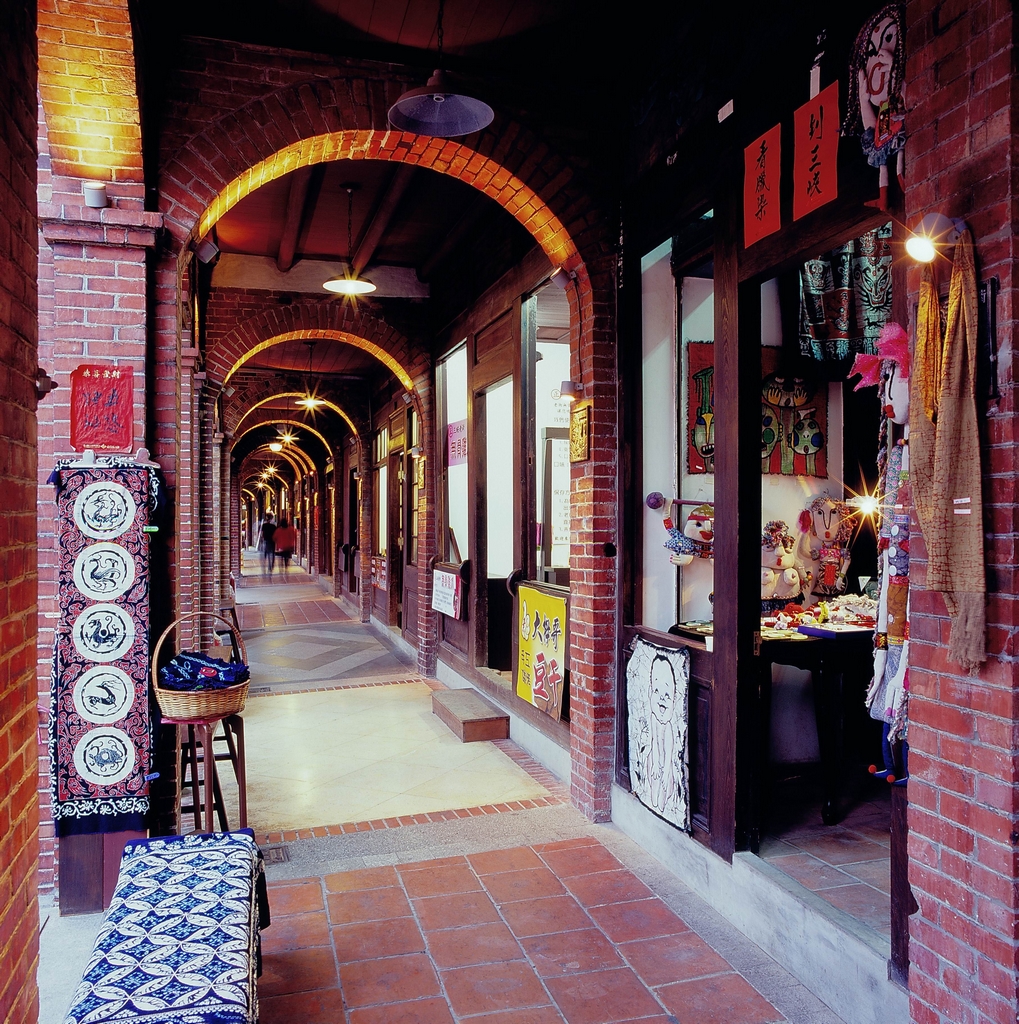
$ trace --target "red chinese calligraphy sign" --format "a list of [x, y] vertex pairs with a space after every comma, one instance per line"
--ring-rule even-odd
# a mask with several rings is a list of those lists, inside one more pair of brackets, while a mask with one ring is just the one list
[[107, 364], [81, 364], [71, 372], [70, 443], [75, 451], [89, 449], [102, 452], [131, 452], [133, 440], [133, 368]]
[[838, 194], [837, 161], [840, 122], [838, 99], [838, 82], [837, 80], [794, 112], [794, 172], [793, 219], [797, 220], [836, 198]]
[[781, 157], [781, 125], [777, 125], [745, 148], [744, 209], [744, 246], [748, 247], [763, 238], [780, 230], [781, 222], [779, 193]]

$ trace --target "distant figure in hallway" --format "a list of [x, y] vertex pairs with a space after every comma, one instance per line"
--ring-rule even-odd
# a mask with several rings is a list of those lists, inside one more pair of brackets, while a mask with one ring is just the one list
[[274, 516], [271, 512], [266, 514], [260, 530], [258, 549], [260, 553], [263, 572], [267, 572], [271, 576], [273, 571], [275, 559], [275, 546], [274, 537], [277, 527], [274, 521]]
[[281, 517], [272, 537], [276, 553], [282, 558], [284, 566], [284, 574], [288, 571], [290, 562], [297, 545], [297, 533], [293, 526], [289, 525], [286, 517]]

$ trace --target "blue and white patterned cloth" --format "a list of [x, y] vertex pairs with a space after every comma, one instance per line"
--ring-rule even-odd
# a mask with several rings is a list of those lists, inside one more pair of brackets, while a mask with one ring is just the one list
[[111, 904], [64, 1024], [255, 1024], [258, 1018], [256, 979], [260, 967], [259, 928], [269, 924], [262, 855], [249, 829], [233, 833], [199, 834], [128, 842]]

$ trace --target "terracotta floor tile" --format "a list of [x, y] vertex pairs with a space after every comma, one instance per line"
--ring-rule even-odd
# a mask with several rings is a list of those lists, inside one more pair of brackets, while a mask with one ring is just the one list
[[785, 1019], [780, 1012], [767, 1001], [739, 974], [731, 973], [708, 978], [684, 982], [666, 986], [658, 990], [659, 997], [681, 1024], [771, 1024]]
[[885, 859], [858, 863], [850, 863], [843, 866], [842, 870], [853, 877], [873, 886], [884, 893], [890, 893], [890, 859]]
[[395, 868], [389, 866], [354, 870], [332, 874], [325, 876], [326, 890], [328, 893], [398, 886], [399, 880]]
[[565, 880], [566, 886], [580, 903], [587, 907], [645, 899], [653, 895], [650, 889], [630, 872], [623, 869], [573, 877]]
[[551, 896], [564, 895], [566, 891], [553, 873], [546, 868], [540, 867], [485, 876], [484, 883], [489, 893], [496, 903], [505, 903]]
[[863, 923], [883, 934], [890, 934], [890, 896], [862, 882], [836, 888], [818, 891], [818, 895], [834, 906], [844, 911]]
[[628, 967], [558, 978], [549, 978], [546, 983], [557, 1005], [570, 1024], [616, 1024], [642, 1017], [662, 1014], [661, 1006]]
[[540, 858], [528, 847], [518, 847], [510, 849], [487, 852], [470, 856], [467, 859], [477, 874], [482, 875], [543, 866]]
[[439, 931], [428, 934], [428, 951], [437, 967], [441, 969], [511, 960], [522, 959], [523, 954], [518, 943], [506, 926], [500, 922]]
[[544, 1006], [498, 1012], [476, 1016], [469, 1018], [469, 1024], [563, 1024], [564, 1018], [554, 1006]]
[[303, 880], [296, 884], [276, 885], [270, 883], [267, 889], [272, 919], [282, 916], [317, 911], [324, 909], [321, 884], [319, 879]]
[[336, 956], [340, 963], [375, 959], [425, 951], [425, 942], [417, 925], [411, 917], [386, 920], [355, 923], [333, 928]]
[[613, 946], [597, 928], [537, 936], [523, 939], [521, 943], [540, 977], [552, 977], [625, 966], [623, 962]]
[[799, 849], [835, 866], [846, 863], [889, 858], [888, 849], [861, 836], [845, 831], [834, 831], [829, 834], [813, 837], [797, 838], [794, 843]]
[[402, 889], [398, 887], [383, 888], [349, 892], [331, 893], [327, 899], [330, 922], [335, 925], [412, 916], [411, 906]]
[[342, 965], [340, 969], [341, 984], [348, 1007], [360, 1007], [393, 1002], [403, 1002], [441, 994], [438, 979], [428, 957], [423, 954], [412, 954], [379, 960], [371, 960]]
[[401, 868], [400, 873], [408, 894], [413, 897], [424, 897], [478, 891], [482, 888], [474, 874], [466, 864], [451, 864], [430, 869], [410, 871]]
[[652, 987], [678, 981], [731, 971], [731, 966], [720, 955], [691, 930], [680, 934], [639, 940], [619, 945], [619, 950], [644, 982]]
[[622, 865], [609, 851], [600, 845], [580, 847], [563, 850], [551, 850], [543, 853], [543, 860], [561, 879], [582, 874], [621, 869]]
[[328, 945], [330, 941], [327, 917], [324, 910], [312, 913], [283, 916], [276, 916], [274, 907], [271, 927], [261, 931], [262, 950], [267, 953], [276, 951]]
[[522, 937], [589, 928], [592, 920], [571, 896], [565, 895], [508, 903], [501, 908], [503, 916], [516, 936]]
[[465, 857], [461, 856], [450, 856], [452, 857], [439, 858], [397, 865], [397, 870], [402, 874], [409, 871], [426, 870], [447, 866], [466, 866], [467, 862]]
[[494, 905], [486, 893], [482, 892], [466, 893], [416, 899], [412, 901], [414, 908], [422, 927], [427, 931], [461, 927], [498, 921], [500, 916]]
[[776, 857], [768, 862], [785, 873], [805, 887], [814, 891], [852, 883], [854, 879], [841, 870], [806, 853], [798, 853], [793, 855]]
[[267, 953], [263, 957], [263, 973], [258, 982], [259, 995], [269, 996], [310, 991], [337, 986], [336, 967], [332, 947], [313, 947]]
[[574, 839], [558, 841], [550, 843], [534, 845], [533, 849], [542, 855], [548, 851], [571, 849], [584, 846], [600, 845], [597, 839], [590, 837], [582, 837]]
[[[352, 1010], [350, 1017], [350, 1024], [455, 1024], [445, 999], [438, 997]], [[342, 1016], [336, 1019], [338, 1024], [342, 1021]]]
[[528, 964], [523, 961], [510, 961], [501, 963], [460, 968], [442, 972], [442, 980], [453, 1011], [460, 1017], [479, 1013], [533, 1006], [549, 1005], [548, 995]]
[[338, 987], [312, 992], [265, 997], [260, 992], [259, 1003], [259, 1024], [338, 1024], [344, 1020], [343, 1000]]
[[613, 904], [590, 909], [590, 915], [614, 943], [620, 943], [642, 938], [680, 933], [689, 930], [684, 922], [677, 916], [658, 898]]

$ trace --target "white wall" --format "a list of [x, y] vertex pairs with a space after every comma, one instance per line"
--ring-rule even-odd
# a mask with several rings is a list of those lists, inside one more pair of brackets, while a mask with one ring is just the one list
[[514, 569], [514, 543], [513, 516], [517, 491], [514, 465], [513, 422], [513, 382], [511, 378], [485, 391], [485, 402], [487, 454], [487, 573], [489, 577], [506, 578]]

